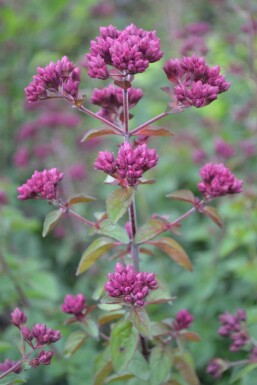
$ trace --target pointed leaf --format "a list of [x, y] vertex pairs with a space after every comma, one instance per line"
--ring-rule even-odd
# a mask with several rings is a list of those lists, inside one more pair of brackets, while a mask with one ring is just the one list
[[167, 347], [157, 346], [153, 348], [151, 352], [149, 364], [150, 368], [150, 384], [153, 385], [160, 385], [166, 380], [171, 369], [172, 361], [172, 357], [171, 352]]
[[151, 184], [155, 184], [156, 182], [156, 180], [154, 179], [150, 179], [140, 178], [140, 183], [143, 184], [147, 184], [147, 185]]
[[167, 230], [167, 222], [165, 219], [161, 218], [150, 218], [143, 226], [139, 228], [136, 234], [135, 238], [135, 242], [139, 244], [148, 241], [152, 239], [163, 232]]
[[193, 192], [189, 190], [179, 190], [165, 196], [168, 198], [171, 198], [177, 200], [188, 202], [193, 204], [195, 198]]
[[86, 270], [91, 266], [104, 254], [111, 249], [117, 246], [116, 245], [116, 244], [108, 238], [101, 237], [93, 241], [83, 253], [77, 270], [76, 275], [80, 274]]
[[95, 376], [93, 385], [101, 385], [105, 384], [105, 381], [108, 376], [112, 371], [112, 363], [111, 361], [107, 361], [104, 366], [99, 371]]
[[180, 336], [185, 340], [192, 342], [198, 342], [202, 339], [201, 338], [197, 333], [189, 331], [183, 331], [183, 329], [180, 333]]
[[111, 128], [103, 128], [99, 129], [94, 129], [87, 131], [83, 137], [82, 136], [81, 142], [83, 142], [90, 139], [101, 136], [113, 134], [117, 135], [117, 132], [115, 131]]
[[131, 309], [130, 315], [130, 319], [140, 334], [140, 335], [149, 339], [153, 338], [152, 337], [151, 326], [151, 322], [146, 311], [143, 307], [135, 307]]
[[84, 331], [78, 330], [80, 331], [76, 331], [70, 334], [65, 344], [64, 350], [64, 354], [65, 358], [68, 358], [72, 356], [85, 342], [88, 337], [86, 333]]
[[82, 203], [94, 201], [96, 200], [96, 198], [82, 194], [79, 194], [75, 195], [68, 199], [67, 206], [70, 207], [75, 204], [80, 203]]
[[136, 135], [154, 136], [172, 136], [175, 134], [171, 132], [171, 131], [164, 127], [152, 126], [147, 126], [136, 132]]
[[115, 190], [107, 197], [106, 203], [107, 211], [107, 212], [110, 219], [113, 223], [116, 223], [125, 213], [129, 207], [132, 201], [133, 195], [133, 188], [120, 188]]
[[202, 209], [202, 213], [209, 217], [210, 219], [220, 227], [223, 227], [223, 223], [221, 218], [216, 208], [215, 208], [211, 206], [206, 206]]
[[176, 368], [180, 373], [188, 385], [200, 385], [199, 379], [198, 378], [196, 374], [191, 361], [192, 361], [189, 353], [185, 352], [182, 353], [178, 352], [175, 356], [173, 362]]
[[111, 384], [117, 382], [121, 383], [119, 382], [123, 381], [128, 380], [135, 377], [133, 374], [124, 374], [122, 375], [115, 375], [108, 378], [105, 383], [106, 385]]
[[98, 320], [99, 325], [101, 326], [117, 320], [124, 316], [124, 314], [123, 312], [121, 313], [122, 312], [118, 313], [113, 313], [115, 312], [108, 314], [100, 317]]
[[116, 80], [115, 79], [114, 84], [121, 88], [125, 90], [129, 89], [131, 87], [131, 83], [129, 81], [125, 80], [125, 81], [123, 80], [119, 81], [121, 80]]
[[122, 298], [110, 297], [112, 296], [107, 295], [103, 297], [102, 297], [100, 301], [103, 304], [117, 304], [122, 303], [120, 304], [124, 303], [124, 299]]
[[113, 367], [116, 372], [122, 372], [126, 368], [128, 364], [131, 360], [136, 350], [138, 342], [138, 333], [131, 322], [123, 319], [115, 324], [112, 330], [110, 338], [110, 345], [112, 360]]
[[179, 243], [178, 243], [173, 239], [168, 237], [164, 237], [156, 241], [150, 242], [149, 243], [159, 248], [172, 258], [177, 264], [188, 270], [192, 271], [192, 265], [186, 253]]
[[87, 332], [89, 336], [96, 338], [98, 338], [99, 334], [98, 326], [94, 320], [90, 318], [87, 317], [84, 323], [83, 324], [83, 329]]
[[146, 360], [143, 356], [138, 350], [133, 357], [131, 361], [128, 366], [127, 371], [130, 373], [134, 374], [135, 376], [136, 377], [141, 380], [146, 381], [148, 380], [150, 375], [148, 362]]
[[61, 211], [57, 210], [52, 210], [54, 211], [49, 212], [45, 218], [43, 226], [42, 236], [45, 237], [51, 231], [52, 231], [62, 216], [63, 215]]
[[114, 224], [108, 219], [102, 221], [98, 224], [100, 228], [96, 230], [96, 233], [104, 235], [126, 244], [129, 243], [129, 239], [127, 231], [122, 227], [116, 224]]

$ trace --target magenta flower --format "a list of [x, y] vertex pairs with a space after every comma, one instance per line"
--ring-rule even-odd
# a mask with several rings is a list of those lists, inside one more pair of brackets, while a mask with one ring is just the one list
[[65, 55], [61, 60], [57, 61], [57, 63], [52, 62], [45, 67], [37, 67], [37, 75], [33, 76], [33, 81], [25, 88], [25, 92], [27, 99], [31, 102], [35, 101], [49, 97], [51, 93], [56, 93], [63, 96], [73, 100], [76, 100], [78, 96], [78, 91], [80, 79], [80, 69], [73, 64]]
[[189, 312], [187, 309], [182, 309], [177, 313], [174, 321], [173, 324], [175, 330], [178, 331], [189, 328], [191, 324], [193, 321], [193, 317]]
[[224, 141], [223, 139], [219, 138], [215, 140], [215, 151], [217, 155], [222, 157], [226, 159], [228, 159], [232, 157], [234, 155], [235, 151], [232, 145]]
[[56, 167], [51, 169], [42, 171], [43, 172], [35, 171], [31, 178], [27, 180], [27, 182], [21, 186], [17, 188], [19, 194], [17, 198], [21, 200], [32, 199], [42, 199], [55, 200], [57, 195], [57, 187], [58, 183], [62, 180], [63, 174]]
[[61, 335], [59, 330], [55, 330], [47, 327], [45, 324], [41, 324], [37, 323], [33, 328], [32, 331], [33, 335], [36, 340], [38, 346], [49, 344], [56, 342], [61, 338]]
[[81, 315], [83, 311], [86, 307], [86, 299], [84, 295], [82, 294], [77, 294], [76, 296], [70, 295], [72, 294], [67, 294], [65, 297], [64, 302], [61, 306], [61, 308], [64, 313], [73, 314], [76, 316]]
[[54, 354], [55, 353], [51, 351], [47, 351], [41, 350], [37, 358], [39, 363], [43, 365], [49, 365], [51, 362], [51, 360]]
[[22, 368], [20, 363], [17, 361], [12, 361], [8, 358], [6, 358], [4, 362], [0, 362], [0, 374], [1, 372], [3, 373], [12, 368], [15, 368], [12, 371], [17, 374], [21, 372]]
[[156, 31], [145, 31], [132, 24], [121, 31], [111, 25], [107, 27], [100, 27], [100, 34], [95, 40], [91, 41], [90, 53], [86, 55], [88, 62], [88, 75], [93, 78], [107, 79], [110, 75], [107, 65], [109, 65], [120, 71], [122, 76], [132, 75], [138, 73], [143, 72], [148, 68], [149, 64], [160, 60], [163, 55], [160, 49], [160, 42], [156, 35]]
[[23, 311], [18, 308], [14, 308], [16, 309], [11, 313], [11, 322], [16, 326], [19, 328], [24, 324], [27, 322], [27, 317]]
[[213, 377], [216, 379], [219, 379], [224, 371], [228, 369], [228, 364], [223, 360], [219, 358], [213, 358], [209, 363], [207, 369], [207, 373], [208, 373]]
[[224, 337], [228, 337], [232, 340], [232, 344], [230, 347], [230, 351], [237, 351], [246, 345], [249, 341], [249, 336], [247, 331], [245, 328], [246, 315], [244, 309], [238, 309], [235, 315], [228, 312], [223, 313], [219, 318], [221, 325], [218, 330], [218, 334]]
[[113, 153], [107, 151], [103, 152], [99, 152], [98, 157], [95, 162], [95, 168], [103, 171], [119, 180], [122, 185], [126, 184], [130, 186], [135, 186], [139, 184], [143, 173], [157, 165], [158, 160], [158, 156], [155, 149], [149, 149], [146, 144], [138, 145], [137, 147], [133, 148], [131, 144], [126, 142], [120, 146], [116, 160], [115, 159]]
[[195, 106], [195, 107], [199, 108], [209, 104], [217, 98], [218, 94], [228, 90], [230, 83], [226, 81], [224, 76], [220, 74], [220, 66], [208, 67], [204, 59], [194, 55], [191, 57], [183, 57], [181, 60], [177, 59], [169, 59], [163, 68], [169, 80], [175, 84], [174, 91], [175, 96], [179, 105], [185, 107]]
[[154, 273], [140, 272], [136, 272], [133, 267], [134, 266], [128, 265], [125, 266], [117, 262], [114, 273], [109, 273], [108, 276], [109, 281], [105, 282], [105, 289], [111, 297], [122, 298], [124, 302], [132, 305], [143, 306], [145, 302], [145, 298], [151, 290], [155, 290], [157, 288], [157, 284]]
[[226, 195], [227, 194], [233, 194], [242, 192], [242, 187], [243, 181], [236, 178], [231, 172], [231, 171], [222, 164], [208, 163], [202, 167], [200, 171], [200, 174], [202, 178], [202, 182], [198, 183], [198, 188], [200, 192], [204, 195], [206, 199], [209, 199]]

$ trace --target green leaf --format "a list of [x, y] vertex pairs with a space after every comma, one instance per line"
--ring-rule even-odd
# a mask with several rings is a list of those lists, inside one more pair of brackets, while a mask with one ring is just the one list
[[178, 371], [179, 371], [181, 375], [187, 383], [189, 385], [200, 385], [200, 383], [192, 364], [192, 360], [190, 354], [187, 352], [182, 352], [184, 353], [177, 352], [174, 357], [173, 363]]
[[85, 342], [88, 336], [83, 331], [79, 330], [80, 331], [76, 331], [70, 334], [65, 344], [64, 350], [64, 354], [65, 358], [70, 358]]
[[168, 198], [171, 198], [176, 200], [188, 202], [193, 204], [195, 198], [193, 192], [189, 190], [179, 190], [165, 196]]
[[54, 211], [49, 212], [45, 218], [43, 226], [42, 236], [45, 237], [51, 231], [52, 231], [62, 216], [62, 212], [58, 210], [52, 210]]
[[166, 380], [171, 369], [172, 359], [171, 351], [166, 347], [158, 346], [157, 346], [153, 348], [151, 352], [149, 364], [150, 368], [150, 384], [153, 385], [160, 385]]
[[116, 223], [125, 213], [129, 207], [132, 201], [133, 197], [133, 188], [129, 187], [130, 188], [120, 188], [113, 191], [107, 198], [106, 202], [107, 212], [110, 219], [113, 223]]
[[80, 274], [86, 270], [91, 266], [104, 254], [111, 249], [117, 246], [116, 245], [116, 244], [108, 238], [101, 237], [93, 241], [83, 253], [77, 270], [76, 275]]
[[138, 342], [138, 333], [131, 322], [128, 320], [122, 320], [117, 322], [113, 328], [111, 333], [110, 340], [110, 344], [112, 360], [113, 367], [116, 372], [122, 372], [126, 368], [128, 364], [131, 360], [135, 352]]
[[93, 384], [96, 385], [102, 385], [106, 382], [105, 381], [108, 376], [112, 371], [113, 370], [112, 365], [110, 358], [110, 351], [109, 346], [97, 356], [95, 361], [94, 370], [95, 375]]
[[111, 384], [117, 382], [128, 380], [135, 377], [133, 374], [124, 374], [122, 375], [115, 375], [108, 378], [105, 383], [107, 385], [107, 384]]
[[141, 380], [146, 381], [149, 379], [150, 374], [149, 367], [148, 363], [143, 356], [138, 350], [133, 357], [131, 361], [128, 366], [127, 371], [130, 373], [134, 374], [135, 376], [136, 377]]
[[103, 128], [101, 129], [93, 129], [85, 133], [85, 134], [81, 140], [81, 142], [83, 142], [90, 139], [101, 136], [112, 134], [116, 134], [118, 133], [111, 128]]
[[222, 228], [223, 227], [223, 223], [221, 218], [216, 208], [215, 208], [211, 206], [205, 206], [202, 210], [201, 212], [205, 215], [209, 217], [212, 221], [220, 227]]
[[68, 199], [67, 206], [70, 207], [75, 204], [80, 203], [84, 203], [94, 201], [96, 200], [96, 198], [82, 194], [77, 194]]
[[141, 227], [140, 227], [136, 234], [135, 238], [135, 242], [139, 244], [148, 241], [152, 239], [163, 232], [167, 230], [167, 222], [165, 219], [161, 218], [151, 218]]
[[115, 312], [108, 314], [100, 317], [98, 320], [99, 325], [101, 326], [117, 320], [124, 316], [124, 312], [114, 313]]
[[182, 247], [173, 239], [168, 237], [165, 237], [150, 243], [159, 248], [172, 258], [177, 264], [190, 271], [192, 271], [192, 265], [189, 259], [189, 258]]
[[151, 326], [151, 322], [146, 311], [143, 307], [135, 307], [131, 309], [130, 315], [130, 319], [140, 334], [142, 336], [151, 339], [152, 337]]
[[126, 244], [129, 242], [129, 238], [127, 233], [125, 229], [117, 224], [113, 224], [109, 219], [105, 219], [99, 223], [99, 229], [96, 230], [96, 233], [104, 235], [109, 237]]
[[93, 319], [87, 317], [85, 322], [83, 324], [83, 329], [91, 336], [98, 339], [99, 333], [98, 327], [96, 323]]
[[[253, 363], [245, 366], [234, 374], [231, 378], [230, 382], [229, 383], [231, 384], [236, 383], [236, 382], [245, 378], [246, 378], [247, 375], [257, 369], [257, 363]], [[255, 374], [254, 372], [255, 376], [256, 376], [256, 371]]]
[[172, 132], [165, 127], [151, 126], [150, 125], [143, 128], [136, 133], [136, 135], [156, 136], [172, 136], [175, 134]]

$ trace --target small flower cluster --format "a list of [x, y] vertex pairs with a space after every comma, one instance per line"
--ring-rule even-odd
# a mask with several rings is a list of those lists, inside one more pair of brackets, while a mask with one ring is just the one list
[[131, 24], [121, 31], [112, 25], [100, 28], [100, 35], [95, 40], [91, 41], [90, 53], [86, 55], [88, 70], [88, 75], [93, 78], [106, 79], [110, 76], [110, 73], [107, 66], [109, 65], [120, 71], [120, 75], [125, 76], [144, 72], [148, 68], [149, 64], [157, 61], [161, 59], [164, 53], [160, 50], [160, 41], [155, 31], [146, 31]]
[[235, 151], [232, 145], [226, 142], [222, 139], [221, 138], [217, 138], [215, 141], [215, 153], [225, 159], [228, 159], [234, 156]]
[[[101, 108], [97, 114], [104, 117], [110, 121], [115, 121], [116, 117], [122, 118], [121, 114], [123, 109], [123, 93], [121, 88], [118, 88], [113, 85], [111, 85], [102, 89], [94, 89], [93, 93], [91, 97], [91, 102], [96, 105], [100, 106]], [[128, 88], [128, 99], [129, 109], [133, 108], [139, 101], [143, 95], [142, 89]]]
[[189, 312], [187, 309], [182, 309], [177, 313], [174, 321], [173, 322], [173, 326], [174, 330], [178, 331], [189, 328], [191, 324], [193, 321], [193, 317]]
[[237, 351], [246, 345], [249, 341], [249, 336], [247, 331], [245, 327], [246, 315], [243, 309], [238, 309], [235, 315], [228, 312], [226, 312], [219, 317], [220, 323], [221, 321], [221, 326], [218, 331], [219, 335], [225, 337], [229, 337], [233, 342], [229, 349], [232, 351]]
[[218, 94], [228, 90], [230, 83], [226, 81], [224, 76], [220, 74], [220, 66], [211, 67], [208, 66], [203, 58], [194, 55], [191, 57], [183, 57], [181, 60], [177, 59], [169, 59], [163, 68], [169, 80], [175, 84], [174, 93], [178, 103], [184, 107], [194, 106], [198, 108], [203, 107], [209, 104], [217, 98]]
[[[221, 325], [218, 330], [218, 334], [223, 337], [228, 338], [233, 342], [230, 347], [230, 351], [235, 352], [247, 348], [248, 352], [248, 360], [245, 360], [245, 363], [257, 363], [257, 346], [256, 342], [252, 339], [248, 332], [246, 322], [246, 315], [244, 310], [238, 309], [235, 315], [228, 312], [221, 314], [219, 318]], [[213, 358], [209, 363], [207, 368], [207, 372], [212, 376], [217, 379], [221, 376], [224, 371], [228, 369], [237, 365], [237, 361], [231, 362], [224, 360], [220, 358]], [[238, 365], [240, 365], [242, 361], [238, 361]]]
[[210, 199], [226, 195], [227, 194], [233, 194], [242, 192], [242, 187], [243, 181], [236, 178], [231, 172], [231, 171], [222, 164], [207, 163], [207, 164], [203, 166], [200, 170], [200, 175], [203, 180], [198, 184], [198, 188], [200, 192], [204, 195], [206, 199]]
[[[29, 359], [29, 355], [34, 351], [44, 348], [47, 345], [57, 342], [61, 337], [60, 331], [49, 328], [44, 324], [37, 324], [31, 329], [26, 326], [27, 318], [26, 314], [17, 307], [11, 314], [11, 320], [12, 324], [20, 330], [23, 341], [27, 343], [31, 349], [31, 353], [29, 354], [25, 354], [25, 350], [22, 352], [23, 358], [30, 366], [35, 368], [39, 366], [40, 364], [45, 365], [49, 365], [54, 354], [54, 352], [50, 351], [41, 350], [37, 356], [30, 360]], [[12, 361], [7, 358], [3, 363], [0, 363], [0, 372], [12, 372], [17, 373], [21, 372], [22, 368], [22, 361]]]
[[19, 194], [17, 198], [21, 200], [32, 199], [42, 199], [55, 200], [57, 195], [57, 185], [63, 178], [63, 174], [56, 168], [51, 169], [42, 171], [43, 172], [35, 171], [31, 178], [27, 180], [28, 181], [17, 189]]
[[183, 39], [183, 44], [180, 51], [183, 56], [185, 56], [193, 52], [198, 53], [202, 55], [207, 55], [208, 49], [203, 37], [205, 35], [210, 32], [210, 25], [205, 22], [198, 22], [196, 23], [188, 24], [182, 29], [177, 32], [176, 36], [181, 39]]
[[130, 304], [134, 306], [144, 306], [145, 302], [145, 298], [151, 290], [157, 289], [157, 284], [154, 273], [140, 272], [136, 272], [132, 265], [127, 265], [125, 266], [117, 262], [114, 273], [109, 273], [108, 276], [109, 281], [105, 282], [105, 289], [111, 297], [122, 298], [124, 302]]
[[98, 157], [95, 162], [95, 168], [101, 170], [115, 178], [119, 180], [121, 185], [126, 186], [135, 186], [140, 184], [140, 178], [142, 177], [143, 173], [157, 165], [158, 160], [158, 156], [155, 149], [149, 149], [146, 144], [139, 145], [134, 149], [131, 144], [126, 142], [120, 146], [116, 160], [115, 161], [113, 153], [106, 151], [100, 151]]
[[57, 63], [52, 62], [45, 67], [37, 67], [37, 75], [33, 76], [33, 81], [25, 89], [25, 93], [28, 100], [32, 102], [49, 97], [49, 93], [56, 93], [61, 96], [67, 97], [71, 100], [76, 100], [78, 96], [78, 92], [80, 79], [80, 68], [75, 66], [65, 55], [61, 60], [57, 61]]
[[65, 297], [64, 302], [61, 306], [61, 310], [65, 313], [69, 314], [73, 314], [75, 317], [79, 319], [84, 316], [83, 312], [86, 308], [86, 299], [84, 295], [82, 294], [76, 294], [78, 295], [74, 296], [71, 294], [67, 294]]

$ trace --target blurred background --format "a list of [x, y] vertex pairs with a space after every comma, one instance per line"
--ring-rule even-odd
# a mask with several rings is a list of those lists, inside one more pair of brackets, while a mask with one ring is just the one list
[[[215, 383], [205, 372], [208, 361], [215, 356], [234, 360], [244, 358], [242, 353], [229, 353], [227, 342], [217, 335], [218, 315], [225, 311], [234, 312], [238, 307], [246, 310], [252, 334], [257, 337], [257, 316], [256, 301], [257, 279], [257, 246], [256, 242], [257, 216], [256, 160], [257, 154], [257, 5], [255, 1], [203, 0], [163, 0], [159, 2], [148, 0], [44, 0], [0, 0], [0, 31], [1, 51], [0, 74], [0, 306], [0, 362], [7, 356], [17, 360], [19, 356], [13, 343], [15, 331], [9, 325], [10, 313], [15, 306], [22, 306], [28, 314], [30, 323], [45, 322], [50, 326], [61, 330], [64, 337], [58, 344], [57, 357], [49, 367], [30, 371], [28, 384], [79, 385], [92, 383], [94, 360], [102, 345], [89, 341], [72, 357], [64, 357], [63, 352], [65, 342], [74, 327], [63, 325], [66, 317], [59, 309], [65, 294], [83, 292], [91, 304], [98, 300], [108, 271], [112, 271], [115, 263], [111, 255], [105, 257], [79, 278], [75, 274], [80, 257], [91, 239], [83, 225], [66, 217], [47, 238], [41, 238], [44, 216], [51, 210], [46, 201], [18, 202], [16, 190], [35, 170], [56, 167], [66, 174], [62, 184], [64, 196], [82, 192], [98, 199], [90, 205], [79, 205], [76, 210], [93, 221], [93, 212], [104, 212], [106, 197], [113, 187], [103, 185], [104, 175], [94, 171], [93, 163], [100, 149], [115, 151], [116, 145], [109, 136], [81, 143], [81, 138], [87, 130], [99, 127], [99, 123], [59, 102], [47, 101], [28, 104], [24, 97], [24, 89], [31, 81], [37, 66], [43, 66], [66, 55], [82, 69], [81, 93], [87, 96], [85, 104], [89, 109], [98, 110], [89, 102], [93, 89], [106, 86], [111, 82], [92, 79], [87, 76], [85, 56], [90, 47], [90, 41], [98, 35], [100, 26], [112, 24], [121, 30], [131, 23], [147, 30], [156, 30], [165, 56], [160, 62], [152, 64], [146, 72], [137, 76], [133, 86], [142, 88], [145, 96], [133, 110], [132, 128], [166, 110], [169, 101], [167, 95], [159, 89], [169, 85], [162, 68], [167, 59], [195, 54], [205, 57], [209, 66], [220, 65], [223, 73], [232, 84], [231, 88], [210, 105], [202, 109], [191, 108], [182, 113], [164, 119], [158, 124], [170, 128], [175, 134], [172, 138], [149, 139], [149, 146], [157, 148], [160, 158], [159, 165], [147, 175], [156, 178], [157, 183], [150, 187], [142, 186], [137, 193], [138, 224], [143, 224], [151, 214], [156, 213], [175, 219], [189, 209], [188, 205], [167, 199], [165, 195], [179, 189], [190, 189], [196, 193], [200, 167], [208, 161], [222, 163], [231, 168], [237, 177], [244, 180], [244, 193], [215, 201], [224, 222], [224, 228], [220, 229], [206, 217], [196, 214], [183, 222], [180, 236], [175, 238], [183, 245], [195, 267], [192, 273], [182, 270], [158, 250], [154, 256], [142, 256], [141, 267], [147, 271], [154, 271], [166, 282], [168, 292], [177, 298], [172, 306], [160, 305], [149, 308], [152, 319], [157, 320], [174, 316], [179, 309], [188, 308], [195, 318], [192, 329], [201, 335], [201, 341], [190, 345], [201, 383], [206, 385]], [[235, 384], [254, 385], [253, 377], [246, 377]], [[229, 374], [219, 381], [219, 385], [228, 384]]]

